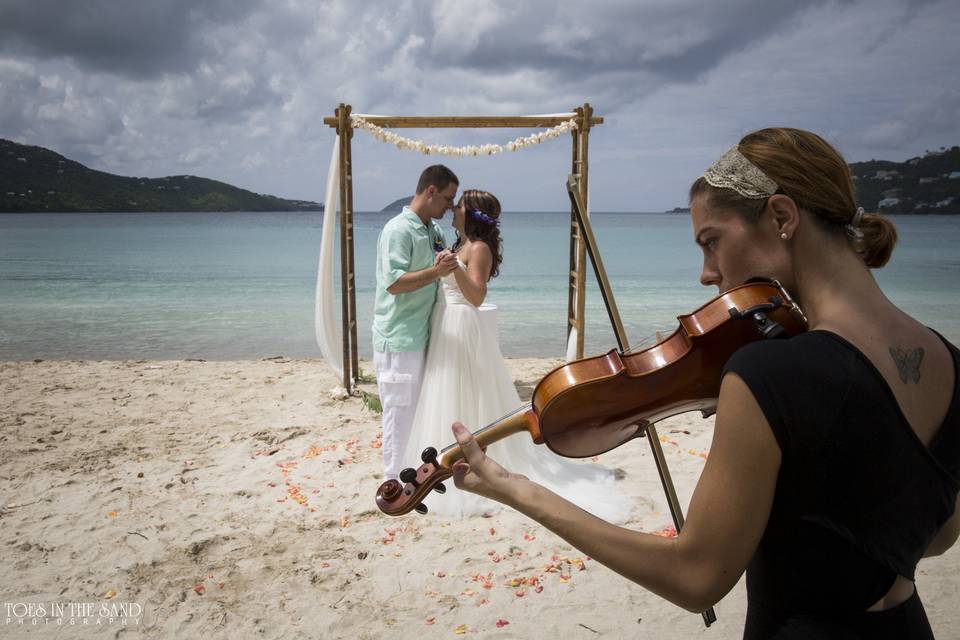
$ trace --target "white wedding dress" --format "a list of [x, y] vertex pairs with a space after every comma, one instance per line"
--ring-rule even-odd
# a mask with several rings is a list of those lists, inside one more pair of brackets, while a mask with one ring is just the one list
[[[454, 441], [450, 425], [458, 420], [474, 432], [524, 405], [517, 392], [499, 348], [493, 311], [480, 311], [465, 299], [458, 286], [453, 272], [441, 279], [437, 300], [431, 318], [431, 329], [422, 385], [411, 435], [404, 459], [412, 468], [421, 465], [420, 454], [426, 447], [433, 447], [440, 451]], [[597, 516], [612, 522], [623, 523], [629, 518], [632, 503], [616, 489], [614, 473], [600, 465], [567, 459], [556, 455], [544, 445], [535, 445], [527, 433], [518, 433], [490, 445], [486, 454], [509, 471], [525, 475]], [[454, 518], [496, 513], [501, 507], [498, 503], [454, 487], [450, 479], [445, 495], [432, 491], [424, 501], [430, 513]]]

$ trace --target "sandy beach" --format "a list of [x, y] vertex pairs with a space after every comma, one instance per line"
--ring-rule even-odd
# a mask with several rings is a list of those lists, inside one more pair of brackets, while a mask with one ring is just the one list
[[[700, 618], [652, 595], [577, 551], [534, 523], [507, 509], [493, 517], [451, 521], [432, 516], [385, 517], [374, 506], [374, 493], [381, 480], [379, 419], [356, 398], [335, 399], [330, 392], [338, 382], [322, 362], [281, 357], [252, 361], [0, 362], [0, 510], [2, 638], [117, 638], [441, 638], [457, 636], [511, 638], [740, 638], [745, 608], [743, 581], [716, 606], [718, 621], [708, 630]], [[621, 490], [636, 500], [630, 527], [668, 535], [671, 522], [647, 442], [639, 440], [600, 457], [599, 463], [622, 470]], [[709, 451], [713, 421], [691, 414], [659, 423], [660, 436], [682, 505], [686, 506]], [[937, 638], [960, 638], [954, 618], [960, 598], [960, 553], [956, 550], [921, 563], [917, 582]], [[522, 396], [528, 398], [535, 382], [559, 360], [511, 358], [508, 362]]]

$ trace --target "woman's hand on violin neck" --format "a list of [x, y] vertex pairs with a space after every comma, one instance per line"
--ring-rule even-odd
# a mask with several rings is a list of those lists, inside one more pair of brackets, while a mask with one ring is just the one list
[[526, 480], [525, 476], [511, 473], [487, 456], [485, 452], [469, 430], [461, 422], [455, 422], [452, 426], [453, 433], [465, 457], [453, 463], [454, 483], [456, 487], [500, 502], [508, 504], [512, 486], [518, 480]]

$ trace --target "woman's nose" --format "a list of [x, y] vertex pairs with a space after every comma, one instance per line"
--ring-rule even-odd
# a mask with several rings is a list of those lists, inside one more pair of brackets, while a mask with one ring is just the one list
[[721, 278], [717, 271], [709, 267], [705, 263], [700, 276], [700, 281], [703, 286], [719, 286]]

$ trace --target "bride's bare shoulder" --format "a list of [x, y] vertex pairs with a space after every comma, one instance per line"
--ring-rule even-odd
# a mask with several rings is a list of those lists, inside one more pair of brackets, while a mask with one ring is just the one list
[[482, 256], [489, 258], [492, 257], [492, 253], [489, 247], [485, 242], [479, 241], [469, 241], [458, 252], [458, 256], [464, 264], [468, 264], [470, 260]]

